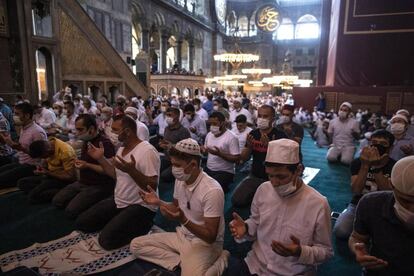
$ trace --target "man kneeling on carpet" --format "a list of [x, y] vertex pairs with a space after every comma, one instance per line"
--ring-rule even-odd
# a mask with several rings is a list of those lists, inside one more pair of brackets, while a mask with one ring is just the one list
[[104, 157], [104, 147], [101, 142], [98, 148], [91, 143], [89, 143], [88, 155], [97, 161], [104, 171], [108, 175], [116, 180], [114, 195], [99, 202], [78, 216], [76, 222], [77, 228], [85, 232], [93, 232], [101, 230], [98, 241], [101, 246], [108, 251], [128, 244], [135, 237], [147, 234], [153, 225], [153, 219], [156, 213], [157, 207], [148, 204], [140, 197], [139, 192], [146, 191], [148, 186], [157, 191], [160, 167], [160, 159], [158, 153], [154, 147], [146, 141], [140, 140], [137, 136], [137, 126], [135, 120], [128, 116], [124, 115], [119, 115], [114, 118], [111, 128], [113, 133], [118, 137], [118, 141], [123, 145], [118, 150], [114, 160], [109, 160]]
[[204, 172], [200, 167], [200, 148], [196, 140], [189, 138], [179, 142], [169, 150], [172, 166], [172, 172], [175, 178], [174, 199], [171, 204], [160, 200], [156, 193], [149, 188], [150, 192], [141, 192], [141, 196], [146, 203], [159, 207], [161, 212], [166, 218], [180, 222], [181, 226], [177, 228], [175, 233], [158, 233], [136, 238], [131, 242], [130, 250], [136, 257], [156, 264], [173, 271], [180, 265], [181, 269], [181, 275], [187, 276], [192, 275], [221, 275], [227, 263], [228, 251], [223, 251], [224, 227], [224, 193], [219, 183]]
[[68, 144], [56, 138], [49, 138], [48, 141], [41, 140], [35, 141], [30, 144], [29, 151], [31, 158], [41, 158], [48, 164], [44, 167], [39, 165], [34, 172], [35, 176], [25, 177], [18, 180], [17, 184], [20, 189], [29, 194], [29, 200], [33, 203], [39, 203], [50, 202], [52, 199], [62, 188], [76, 180], [75, 162], [76, 156], [74, 149]]
[[280, 139], [269, 142], [265, 163], [266, 172], [270, 180], [261, 184], [255, 193], [251, 208], [251, 217], [245, 221], [237, 214], [233, 213], [234, 218], [230, 223], [230, 230], [236, 241], [241, 242], [248, 240], [254, 241], [252, 249], [244, 260], [231, 258], [227, 275], [316, 275], [316, 265], [326, 261], [333, 255], [331, 236], [330, 210], [327, 199], [312, 188], [304, 184], [300, 176], [303, 170], [299, 156], [299, 145], [296, 141], [285, 139]]

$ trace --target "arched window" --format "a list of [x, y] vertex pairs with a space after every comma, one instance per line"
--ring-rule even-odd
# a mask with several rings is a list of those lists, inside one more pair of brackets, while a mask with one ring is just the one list
[[319, 25], [317, 19], [312, 15], [308, 14], [299, 18], [297, 22], [295, 33], [295, 38], [298, 39], [307, 39], [318, 38], [319, 36]]
[[256, 36], [257, 34], [257, 27], [255, 22], [256, 14], [254, 13], [251, 18], [250, 21], [250, 27], [249, 34], [250, 38], [252, 36]]
[[279, 27], [274, 34], [274, 38], [275, 38], [278, 40], [287, 40], [294, 39], [294, 26], [292, 21], [288, 18], [283, 18]]
[[[138, 54], [139, 54], [141, 47], [141, 33], [140, 26], [137, 26], [137, 28], [133, 26], [132, 29], [132, 37], [131, 35], [132, 43], [132, 59], [135, 59]], [[135, 75], [136, 71], [136, 66], [133, 66], [132, 69]]]
[[242, 37], [247, 37], [248, 35], [248, 28], [249, 22], [246, 16], [242, 16], [238, 19], [239, 35]]

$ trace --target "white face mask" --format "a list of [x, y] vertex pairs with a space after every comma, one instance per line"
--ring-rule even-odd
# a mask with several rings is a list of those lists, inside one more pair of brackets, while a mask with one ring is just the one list
[[210, 131], [211, 131], [213, 135], [218, 135], [220, 132], [220, 127], [218, 126], [212, 126], [210, 127]]
[[339, 118], [342, 119], [346, 119], [348, 115], [348, 113], [344, 111], [339, 111], [338, 114]]
[[13, 121], [15, 125], [22, 125], [23, 123], [20, 118], [19, 116], [14, 115], [13, 117]]
[[176, 180], [183, 181], [187, 181], [191, 176], [191, 174], [187, 174], [184, 172], [184, 168], [173, 166], [172, 167], [172, 173]]
[[295, 192], [296, 191], [296, 187], [293, 180], [287, 184], [274, 187], [276, 191], [281, 197], [285, 197]]
[[267, 119], [262, 118], [258, 118], [257, 121], [257, 127], [260, 129], [267, 129], [269, 126], [269, 122], [271, 122]]
[[289, 116], [281, 115], [277, 123], [277, 124], [281, 125], [282, 124], [289, 123], [291, 121]]
[[220, 108], [216, 105], [214, 105], [213, 108], [213, 110], [218, 111], [219, 109]]
[[392, 134], [402, 134], [405, 130], [405, 124], [401, 123], [395, 123], [391, 124], [390, 130]]
[[402, 221], [405, 224], [411, 229], [414, 229], [414, 212], [410, 211], [405, 208], [396, 200], [394, 206], [395, 211], [398, 216]]
[[163, 106], [161, 106], [161, 112], [165, 113], [167, 111], [167, 107]]
[[171, 117], [166, 117], [166, 122], [169, 126], [174, 124], [174, 119]]

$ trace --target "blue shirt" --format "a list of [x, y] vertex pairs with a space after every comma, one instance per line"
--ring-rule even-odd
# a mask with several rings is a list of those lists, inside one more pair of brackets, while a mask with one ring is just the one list
[[213, 109], [213, 102], [209, 100], [205, 102], [202, 106], [202, 108], [206, 110], [208, 113], [210, 115]]

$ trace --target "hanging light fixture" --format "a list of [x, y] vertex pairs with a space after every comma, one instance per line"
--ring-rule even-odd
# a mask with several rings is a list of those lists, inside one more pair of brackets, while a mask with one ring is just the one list
[[244, 68], [243, 70], [242, 68], [242, 73], [245, 74], [257, 75], [266, 74], [271, 74], [271, 69], [257, 68]]
[[235, 51], [232, 53], [228, 53], [218, 54], [214, 55], [214, 61], [227, 62], [231, 64], [233, 68], [233, 70], [237, 71], [242, 63], [246, 63], [255, 62], [259, 60], [261, 56], [249, 53], [242, 53], [238, 44], [236, 42], [235, 47]]

